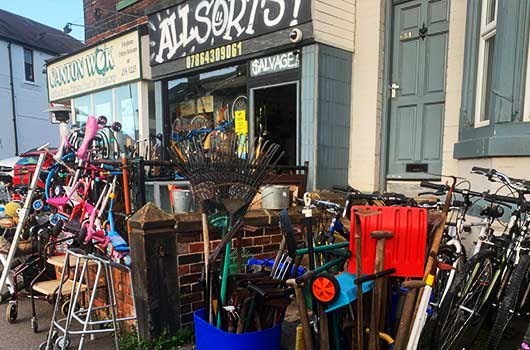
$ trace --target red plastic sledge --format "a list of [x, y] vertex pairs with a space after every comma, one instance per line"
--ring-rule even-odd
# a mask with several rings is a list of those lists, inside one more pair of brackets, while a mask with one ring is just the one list
[[372, 274], [374, 269], [376, 246], [376, 240], [370, 237], [370, 232], [383, 230], [394, 232], [394, 237], [386, 240], [385, 253], [385, 269], [394, 267], [398, 271], [392, 276], [403, 277], [423, 277], [426, 253], [427, 233], [427, 210], [422, 208], [391, 206], [353, 206], [351, 214], [350, 249], [352, 254], [348, 266], [349, 273], [356, 273], [355, 262], [354, 210], [359, 209], [379, 212], [379, 214], [368, 216], [360, 216], [362, 236], [362, 268], [363, 274]]

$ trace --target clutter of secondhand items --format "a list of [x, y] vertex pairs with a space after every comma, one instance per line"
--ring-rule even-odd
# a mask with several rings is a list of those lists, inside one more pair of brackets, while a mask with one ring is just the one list
[[[258, 199], [266, 203], [274, 193], [264, 187], [283, 155], [280, 145], [260, 138], [241, 146], [241, 137], [227, 129], [208, 134], [206, 138], [181, 138], [168, 144], [169, 160], [151, 162], [176, 179], [187, 181], [202, 222], [203, 257], [202, 289], [204, 309], [194, 310], [195, 343], [197, 349], [280, 349], [284, 324], [295, 319], [295, 349], [467, 349], [480, 342], [496, 350], [515, 323], [524, 323], [525, 329], [516, 336], [521, 349], [530, 349], [528, 314], [530, 307], [530, 260], [529, 205], [524, 196], [530, 192], [530, 181], [512, 178], [497, 170], [474, 167], [472, 172], [500, 185], [508, 194], [472, 191], [470, 181], [449, 177], [437, 183], [423, 181], [420, 185], [428, 190], [413, 198], [397, 193], [361, 192], [349, 186], [335, 186], [331, 191], [299, 193], [300, 197], [267, 212], [278, 217], [281, 240], [275, 256], [258, 259], [241, 245], [246, 216]], [[17, 323], [19, 298], [30, 296], [32, 305], [31, 328], [37, 333], [41, 325], [35, 303], [42, 300], [53, 305], [52, 319], [45, 322], [50, 327], [40, 349], [68, 349], [75, 337], [80, 349], [88, 338], [100, 333], [109, 333], [117, 350], [122, 324], [135, 321], [137, 314], [120, 314], [114, 278], [116, 270], [131, 274], [128, 219], [138, 207], [132, 205], [131, 195], [140, 185], [131, 178], [130, 162], [123, 147], [119, 122], [108, 126], [106, 117], [88, 117], [84, 126], [70, 128], [62, 122], [61, 145], [54, 150], [45, 145], [32, 152], [35, 162], [25, 169], [21, 186], [2, 185], [0, 196], [5, 202], [0, 208], [0, 260], [3, 266], [0, 289], [8, 291], [1, 298], [7, 301], [6, 318], [9, 323]], [[211, 231], [220, 232], [220, 243], [211, 245]], [[104, 290], [104, 303], [95, 303], [96, 294]], [[476, 242], [466, 237], [478, 232]]]

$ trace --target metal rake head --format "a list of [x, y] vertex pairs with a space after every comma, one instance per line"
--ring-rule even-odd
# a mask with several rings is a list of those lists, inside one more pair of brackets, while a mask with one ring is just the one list
[[205, 148], [203, 142], [196, 140], [188, 140], [174, 144], [171, 150], [174, 160], [183, 176], [189, 180], [197, 203], [202, 203], [203, 212], [209, 214], [223, 212], [232, 217], [242, 217], [248, 209], [259, 188], [263, 183], [270, 168], [274, 166], [283, 154], [278, 144], [267, 142], [262, 143], [257, 141], [252, 143], [247, 156], [243, 159], [238, 152], [239, 141], [237, 135], [233, 133], [226, 133], [222, 136], [217, 137], [224, 142], [214, 148]]

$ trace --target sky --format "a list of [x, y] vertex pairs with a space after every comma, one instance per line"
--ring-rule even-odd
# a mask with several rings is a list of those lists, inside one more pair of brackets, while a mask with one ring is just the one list
[[[69, 22], [77, 24], [84, 24], [83, 4], [83, 0], [0, 0], [0, 9], [20, 15], [31, 19], [46, 25], [62, 30], [65, 25]], [[84, 40], [84, 28], [73, 26], [70, 35], [80, 40]]]

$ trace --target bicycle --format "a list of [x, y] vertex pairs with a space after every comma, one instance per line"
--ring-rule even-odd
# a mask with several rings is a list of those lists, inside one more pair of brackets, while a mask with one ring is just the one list
[[[519, 259], [526, 254], [521, 255], [523, 242], [528, 242], [527, 232], [530, 221], [525, 217], [528, 205], [523, 195], [529, 191], [528, 184], [512, 178], [493, 169], [486, 169], [475, 167], [471, 172], [487, 176], [490, 181], [496, 181], [501, 183], [517, 193], [517, 197], [502, 196], [494, 194], [484, 194], [484, 199], [495, 205], [499, 204], [506, 206], [510, 204], [518, 207], [511, 214], [509, 223], [501, 236], [496, 236], [490, 226], [485, 234], [477, 243], [476, 252], [467, 262], [452, 284], [441, 307], [437, 333], [440, 343], [436, 345], [444, 349], [459, 349], [468, 348], [474, 341], [482, 325], [490, 313], [497, 306], [497, 314], [493, 330], [488, 341], [488, 348], [496, 349], [513, 314], [510, 310], [517, 291], [517, 296], [521, 283], [508, 283], [509, 279], [516, 282], [525, 266], [527, 258]], [[502, 210], [496, 208], [483, 212], [492, 222], [502, 216]]]
[[[453, 190], [454, 193], [462, 196], [462, 200], [453, 199], [450, 208], [451, 216], [447, 221], [444, 233], [438, 253], [436, 261], [436, 270], [434, 274], [436, 282], [432, 291], [425, 323], [422, 328], [418, 346], [419, 349], [428, 349], [435, 340], [434, 334], [438, 320], [439, 308], [444, 301], [454, 281], [457, 274], [461, 271], [467, 259], [467, 255], [462, 242], [464, 234], [471, 232], [472, 227], [481, 227], [480, 237], [484, 237], [491, 223], [487, 218], [475, 223], [467, 223], [466, 217], [468, 212], [475, 204], [479, 199], [484, 197], [484, 193], [475, 192], [468, 189], [458, 188], [463, 184], [468, 182], [467, 180], [457, 184]], [[423, 192], [418, 195], [431, 195], [440, 196], [447, 195], [450, 189], [447, 185], [431, 183], [423, 180], [419, 186], [435, 190], [435, 192]], [[439, 202], [432, 205], [427, 203], [421, 206], [438, 210], [440, 205]]]

